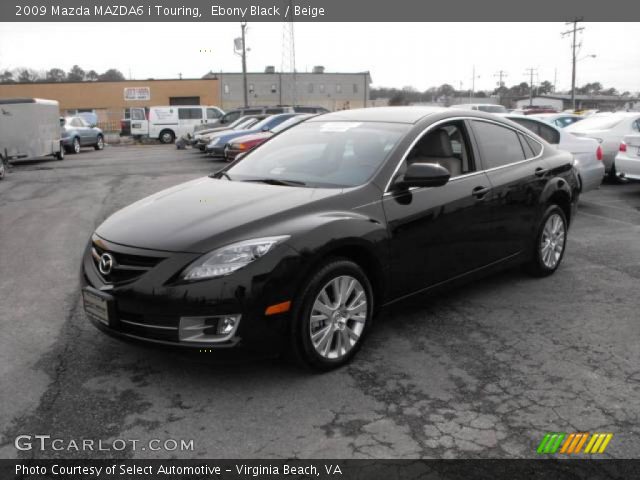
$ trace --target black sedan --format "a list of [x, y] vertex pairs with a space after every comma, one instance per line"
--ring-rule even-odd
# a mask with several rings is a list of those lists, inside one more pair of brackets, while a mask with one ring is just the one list
[[289, 352], [303, 364], [319, 369], [331, 369], [352, 359], [372, 325], [375, 311], [411, 295], [433, 291], [520, 263], [533, 275], [544, 276], [556, 271], [564, 255], [567, 231], [578, 200], [578, 183], [571, 155], [557, 150], [517, 124], [481, 112], [419, 107], [390, 107], [336, 112], [314, 117], [275, 136], [218, 173], [164, 190], [115, 213], [97, 228], [87, 246], [83, 260], [85, 312], [97, 327], [116, 336], [161, 344], [210, 350], [244, 346], [264, 352]]

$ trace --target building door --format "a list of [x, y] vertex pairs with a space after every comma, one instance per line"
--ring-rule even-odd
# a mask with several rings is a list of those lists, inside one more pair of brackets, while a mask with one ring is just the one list
[[190, 96], [188, 97], [169, 97], [169, 106], [185, 106], [200, 105], [200, 96]]

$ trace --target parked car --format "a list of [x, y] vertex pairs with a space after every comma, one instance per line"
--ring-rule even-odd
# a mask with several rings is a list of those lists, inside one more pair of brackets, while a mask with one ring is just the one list
[[246, 153], [275, 135], [313, 116], [310, 114], [303, 114], [292, 117], [267, 131], [263, 131], [251, 134], [244, 135], [234, 139], [227, 144], [224, 151], [224, 158], [229, 162], [234, 160], [240, 153]]
[[130, 108], [131, 117], [130, 130], [132, 135], [157, 139], [162, 143], [173, 143], [175, 139], [186, 134], [193, 134], [196, 126], [201, 125], [215, 124], [224, 113], [220, 108], [213, 106], [189, 105], [191, 106], [155, 106], [149, 107], [148, 112], [144, 107]]
[[615, 159], [624, 136], [632, 134], [640, 133], [640, 112], [617, 112], [613, 113], [599, 113], [588, 117], [581, 121], [567, 127], [566, 130], [577, 136], [587, 137], [596, 139], [601, 145], [603, 152], [603, 160], [606, 171], [612, 179], [617, 179], [617, 173], [615, 163]]
[[234, 121], [241, 116], [261, 114], [266, 115], [273, 115], [283, 113], [308, 113], [312, 114], [327, 113], [328, 111], [326, 108], [317, 106], [254, 106], [238, 108], [228, 112], [219, 119], [219, 123], [223, 125]]
[[261, 114], [262, 115], [253, 115], [241, 117], [232, 123], [207, 130], [194, 136], [195, 145], [202, 151], [204, 152], [208, 143], [209, 144], [216, 136], [226, 133], [234, 131], [247, 130], [260, 121], [269, 116]]
[[90, 125], [82, 118], [77, 117], [64, 117], [60, 119], [60, 125], [62, 128], [62, 143], [66, 151], [72, 153], [76, 154], [80, 152], [82, 147], [92, 146], [96, 150], [100, 150], [104, 149], [104, 135], [101, 129]]
[[297, 115], [296, 113], [286, 113], [280, 114], [272, 115], [251, 126], [250, 128], [241, 130], [226, 132], [222, 132], [215, 134], [205, 149], [208, 154], [215, 158], [224, 158], [225, 148], [229, 141], [244, 135], [249, 134], [268, 131], [280, 124], [286, 120]]
[[576, 114], [570, 113], [540, 113], [538, 114], [533, 114], [533, 116], [553, 125], [559, 128], [564, 128], [572, 124], [584, 119], [584, 117]]
[[632, 135], [626, 135], [620, 145], [618, 153], [615, 158], [615, 164], [621, 178], [640, 181], [640, 134], [634, 134]]
[[0, 99], [0, 178], [4, 177], [7, 166], [12, 159], [23, 159], [53, 156], [61, 161], [64, 157], [64, 149], [62, 148], [59, 118], [59, 105], [57, 101], [32, 98], [14, 98], [10, 99]]
[[521, 108], [524, 115], [534, 115], [546, 113], [558, 113], [557, 109], [549, 105], [526, 105]]
[[453, 105], [450, 108], [481, 111], [489, 113], [508, 113], [506, 107], [496, 104], [459, 104]]
[[605, 173], [602, 148], [596, 140], [584, 137], [578, 137], [560, 128], [554, 126], [534, 116], [523, 116], [508, 114], [504, 117], [528, 129], [552, 145], [573, 155], [575, 160], [575, 165], [578, 170], [582, 193], [598, 188], [601, 184]]
[[[215, 174], [167, 189], [116, 212], [95, 230], [82, 258], [84, 308], [93, 324], [106, 333], [123, 338], [191, 349], [249, 348], [272, 353], [287, 351], [301, 363], [323, 371], [343, 365], [355, 355], [372, 326], [374, 312], [413, 294], [448, 290], [454, 285], [509, 266], [524, 264], [529, 272], [538, 276], [551, 275], [561, 264], [580, 189], [570, 153], [562, 152], [516, 124], [483, 112], [421, 107], [382, 107], [335, 112], [312, 118], [272, 138]], [[208, 199], [193, 209], [194, 199]]]

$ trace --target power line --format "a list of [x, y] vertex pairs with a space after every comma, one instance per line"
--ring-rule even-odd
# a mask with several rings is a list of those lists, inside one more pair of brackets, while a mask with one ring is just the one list
[[585, 27], [578, 27], [578, 23], [582, 22], [584, 18], [580, 17], [581, 18], [576, 17], [573, 21], [564, 23], [567, 25], [574, 25], [571, 29], [561, 33], [563, 37], [571, 35], [572, 41], [571, 47], [572, 51], [572, 76], [571, 99], [572, 107], [575, 111], [576, 108], [575, 95], [576, 69], [577, 57], [577, 53], [582, 44], [577, 44], [577, 33], [583, 31], [584, 31]]
[[508, 73], [502, 70], [499, 70], [495, 75], [494, 73], [494, 77], [498, 77], [499, 79], [498, 87], [500, 88], [500, 87], [504, 86], [503, 78], [506, 78], [508, 75]]
[[533, 104], [533, 92], [534, 84], [533, 79], [534, 75], [537, 75], [537, 68], [528, 68], [527, 70], [526, 68], [526, 73], [530, 76], [529, 89], [530, 90], [529, 95], [529, 105], [532, 106]]

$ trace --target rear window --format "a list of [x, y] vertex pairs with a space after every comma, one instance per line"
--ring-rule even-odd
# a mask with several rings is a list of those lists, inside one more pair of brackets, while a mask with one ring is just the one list
[[479, 107], [478, 105], [478, 110], [485, 112], [492, 113], [506, 113], [507, 109], [503, 106], [499, 105], [480, 105]]
[[592, 116], [586, 118], [575, 125], [575, 131], [594, 130], [608, 130], [613, 128], [623, 121], [625, 116], [615, 115]]
[[531, 131], [551, 144], [557, 145], [560, 141], [560, 134], [556, 129], [541, 121], [518, 118], [509, 118], [513, 121]]

